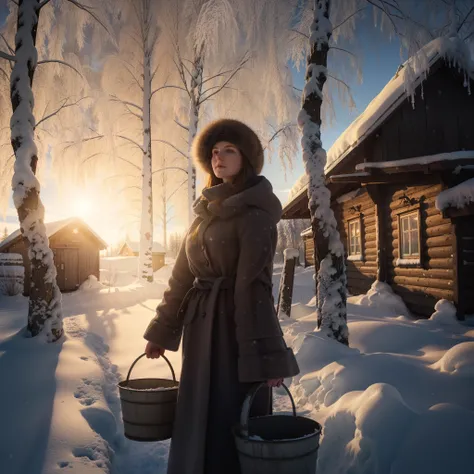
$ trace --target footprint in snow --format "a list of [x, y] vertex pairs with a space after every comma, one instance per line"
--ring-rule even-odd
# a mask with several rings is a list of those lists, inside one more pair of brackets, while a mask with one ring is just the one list
[[80, 359], [84, 361], [88, 361], [90, 359], [86, 356], [81, 356]]

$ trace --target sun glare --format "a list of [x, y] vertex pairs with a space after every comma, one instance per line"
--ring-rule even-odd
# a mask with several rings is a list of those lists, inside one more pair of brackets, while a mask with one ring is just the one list
[[74, 202], [73, 209], [73, 214], [76, 216], [81, 218], [85, 220], [89, 220], [93, 217], [94, 213], [94, 207], [91, 201], [85, 197], [81, 197]]

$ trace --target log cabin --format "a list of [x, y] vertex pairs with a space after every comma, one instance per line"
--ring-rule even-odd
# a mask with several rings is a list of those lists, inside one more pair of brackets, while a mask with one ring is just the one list
[[[60, 221], [46, 223], [46, 233], [49, 240], [49, 245], [54, 255], [54, 261], [57, 272], [57, 282], [61, 292], [68, 292], [76, 290], [91, 274], [100, 280], [100, 250], [107, 248], [107, 244], [83, 221], [78, 218], [71, 218]], [[0, 243], [0, 253], [9, 253], [18, 254], [22, 256], [25, 269], [23, 294], [28, 297], [31, 280], [31, 274], [27, 248], [19, 229], [18, 229]]]
[[[361, 114], [336, 141], [329, 151], [325, 171], [327, 185], [331, 192], [331, 203], [345, 249], [348, 290], [353, 295], [366, 293], [375, 280], [390, 284], [395, 293], [401, 296], [413, 314], [423, 317], [432, 315], [437, 300], [446, 299], [455, 304], [459, 320], [474, 312], [474, 107], [472, 64], [460, 56], [448, 39], [438, 39], [428, 45], [400, 68], [395, 76]], [[303, 176], [295, 185], [283, 210], [283, 219], [309, 218], [307, 177]], [[305, 265], [314, 265], [315, 245], [310, 228], [302, 233], [305, 251]], [[408, 66], [415, 78], [411, 90], [406, 88], [405, 74]]]

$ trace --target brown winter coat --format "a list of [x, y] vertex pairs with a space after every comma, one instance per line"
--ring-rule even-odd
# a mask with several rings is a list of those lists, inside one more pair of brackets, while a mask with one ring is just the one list
[[[243, 400], [252, 383], [296, 375], [299, 371], [293, 352], [286, 346], [275, 311], [272, 293], [272, 268], [277, 236], [276, 226], [281, 214], [281, 204], [272, 191], [271, 183], [263, 177], [257, 177], [252, 186], [235, 195], [230, 185], [223, 183], [205, 190], [193, 207], [197, 217], [190, 229], [177, 258], [169, 285], [157, 310], [157, 315], [146, 330], [144, 338], [172, 351], [178, 350], [183, 329], [183, 360], [177, 410], [167, 474], [231, 474], [240, 473], [231, 428], [238, 420]], [[254, 414], [268, 413], [268, 399], [261, 398]]]

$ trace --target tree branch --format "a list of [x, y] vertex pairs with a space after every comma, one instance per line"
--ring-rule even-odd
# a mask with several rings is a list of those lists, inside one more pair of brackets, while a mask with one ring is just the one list
[[342, 48], [331, 46], [330, 45], [329, 49], [336, 50], [340, 51], [345, 52], [350, 55], [354, 57], [356, 57], [356, 55], [350, 51], [347, 50]]
[[354, 16], [361, 12], [362, 11], [368, 8], [369, 7], [364, 7], [362, 8], [361, 8], [356, 11], [343, 20], [342, 22], [337, 25], [333, 27], [333, 31], [340, 27], [348, 21]]
[[111, 101], [120, 103], [127, 106], [133, 107], [137, 109], [141, 112], [143, 113], [143, 108], [140, 106], [132, 102], [123, 100], [116, 96], [117, 95], [110, 94], [110, 99]]
[[175, 118], [174, 121], [175, 123], [186, 131], [189, 132], [189, 128], [182, 124]]
[[118, 156], [114, 157], [118, 159], [119, 159], [129, 164], [133, 167], [141, 172], [141, 168], [137, 165], [131, 161], [122, 157]]
[[110, 33], [107, 27], [93, 11], [91, 10], [94, 8], [83, 4], [76, 0], [66, 0], [71, 3], [80, 9], [86, 12], [91, 16], [110, 34]]
[[156, 89], [151, 93], [151, 97], [153, 97], [154, 94], [159, 91], [168, 88], [173, 88], [178, 89], [182, 91], [187, 92], [183, 87], [171, 85], [164, 85], [166, 86], [162, 86]]
[[470, 15], [474, 10], [474, 5], [469, 11], [457, 29], [457, 33], [459, 33], [462, 27]]
[[82, 74], [73, 66], [63, 61], [59, 60], [41, 60], [43, 61], [38, 61], [37, 64], [38, 65], [50, 63], [58, 63], [68, 67], [75, 71], [81, 78], [83, 78]]
[[68, 99], [70, 98], [66, 98], [64, 102], [58, 109], [47, 116], [38, 121], [35, 126], [34, 129], [36, 129], [39, 125], [47, 120], [52, 117], [58, 114], [62, 109], [73, 106], [77, 105], [79, 102], [89, 97], [82, 97], [82, 98], [73, 103], [67, 104]]
[[10, 45], [3, 34], [1, 33], [0, 32], [0, 36], [3, 40], [5, 44], [10, 52], [10, 53], [14, 55], [15, 51], [14, 50]]
[[13, 56], [2, 51], [0, 51], [0, 58], [6, 60], [15, 62], [16, 60], [15, 56]]
[[144, 153], [144, 151], [141, 145], [138, 144], [138, 143], [131, 139], [125, 136], [121, 135], [117, 135], [118, 138], [121, 138], [129, 142], [138, 148], [139, 148], [142, 153]]
[[188, 171], [183, 168], [177, 167], [167, 167], [163, 168], [153, 171], [152, 174], [153, 175], [159, 172], [161, 172], [169, 170], [179, 170], [185, 172], [187, 175]]
[[185, 153], [180, 150], [175, 146], [169, 142], [164, 140], [158, 139], [153, 139], [152, 142], [157, 142], [165, 144], [171, 147], [185, 158], [188, 159], [188, 157]]
[[38, 9], [41, 10], [41, 8], [42, 8], [51, 1], [49, 0], [44, 0], [38, 5]]

